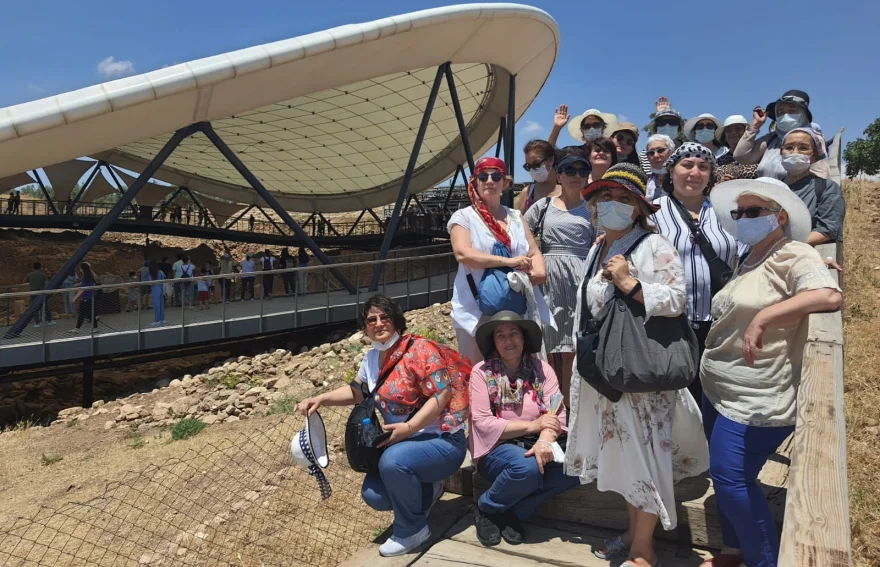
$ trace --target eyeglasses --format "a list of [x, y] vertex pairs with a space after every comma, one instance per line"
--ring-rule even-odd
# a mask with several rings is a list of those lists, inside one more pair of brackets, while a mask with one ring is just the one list
[[546, 159], [536, 162], [532, 164], [525, 163], [522, 167], [527, 172], [541, 168], [550, 158], [546, 158]]
[[621, 144], [630, 145], [634, 145], [636, 141], [632, 137], [620, 134], [614, 136], [615, 140]]
[[600, 122], [596, 121], [598, 122], [586, 122], [581, 125], [582, 129], [589, 128], [604, 128], [604, 123]]
[[582, 168], [569, 167], [562, 170], [562, 173], [570, 177], [578, 176], [583, 178], [587, 178], [590, 173], [590, 169]]
[[764, 207], [753, 206], [753, 207], [740, 208], [730, 211], [731, 218], [734, 220], [739, 220], [744, 216], [751, 219], [758, 218], [761, 214], [761, 212], [771, 212], [776, 213], [780, 212], [780, 209], [775, 209]]
[[655, 121], [655, 126], [679, 126], [679, 121], [674, 118], [667, 118], [665, 119], [659, 119]]
[[365, 318], [365, 321], [368, 326], [375, 326], [380, 320], [384, 324], [391, 322], [391, 317], [386, 314], [378, 316], [374, 315]]
[[491, 174], [487, 172], [482, 172], [477, 175], [478, 180], [482, 182], [487, 182], [491, 176], [492, 181], [496, 182], [500, 182], [503, 178], [503, 174], [499, 172], [492, 172]]
[[716, 130], [717, 126], [713, 123], [699, 123], [695, 126], [694, 130], [702, 130], [706, 129], [711, 130]]
[[647, 157], [652, 157], [655, 155], [661, 156], [665, 154], [669, 151], [668, 148], [660, 148], [662, 149], [658, 149], [646, 150], [646, 153], [645, 151]]

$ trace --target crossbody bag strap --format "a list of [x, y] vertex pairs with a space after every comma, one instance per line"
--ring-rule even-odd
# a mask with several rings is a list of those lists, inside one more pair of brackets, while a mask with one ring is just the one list
[[589, 308], [587, 297], [587, 289], [590, 280], [595, 273], [595, 268], [601, 253], [601, 247], [599, 247], [587, 265], [587, 267], [581, 287], [581, 316], [579, 328], [579, 332], [585, 332], [588, 324], [593, 319], [592, 314]]
[[674, 205], [679, 214], [680, 218], [686, 223], [695, 241], [700, 248], [703, 255], [706, 260], [710, 264], [718, 258], [718, 256], [712, 245], [705, 236], [697, 221], [692, 218], [690, 214], [679, 200], [670, 195], [669, 198]]
[[[365, 398], [372, 397], [384, 383], [394, 369], [396, 365], [393, 365], [381, 372], [376, 384], [372, 390], [368, 390], [366, 383], [361, 383], [361, 391]], [[410, 337], [404, 349], [404, 355], [409, 349], [413, 342], [413, 338]]]
[[539, 214], [536, 225], [536, 230], [533, 235], [536, 238], [541, 238], [543, 233], [544, 221], [547, 213], [550, 206], [552, 197], [549, 196], [542, 199], [544, 207], [540, 209]]

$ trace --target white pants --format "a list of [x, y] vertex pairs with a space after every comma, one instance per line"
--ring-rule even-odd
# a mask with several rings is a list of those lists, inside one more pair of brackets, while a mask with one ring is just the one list
[[466, 330], [459, 328], [454, 328], [458, 345], [458, 351], [469, 358], [474, 366], [485, 359], [478, 348], [475, 336], [470, 335]]

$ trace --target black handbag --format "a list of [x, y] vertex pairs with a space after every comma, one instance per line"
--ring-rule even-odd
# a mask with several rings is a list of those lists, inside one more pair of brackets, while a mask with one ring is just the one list
[[[531, 435], [527, 435], [507, 440], [502, 444], [512, 444], [520, 447], [529, 450], [539, 441], [539, 434], [533, 434]], [[566, 450], [567, 438], [567, 433], [562, 433], [556, 440], [556, 442], [564, 452]]]
[[733, 271], [727, 263], [717, 255], [712, 245], [708, 240], [699, 225], [691, 216], [680, 201], [670, 194], [669, 199], [677, 210], [680, 217], [688, 227], [695, 243], [699, 246], [703, 256], [707, 262], [710, 274], [710, 282], [711, 294], [713, 297], [729, 282], [733, 275]]

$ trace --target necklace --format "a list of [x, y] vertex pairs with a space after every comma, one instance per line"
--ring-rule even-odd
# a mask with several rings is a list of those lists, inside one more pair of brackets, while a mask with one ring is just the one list
[[783, 238], [773, 244], [757, 262], [751, 263], [744, 260], [738, 268], [738, 273], [741, 267], [750, 270], [756, 267], [764, 262], [770, 255], [776, 251], [776, 247], [782, 242], [786, 239]]

